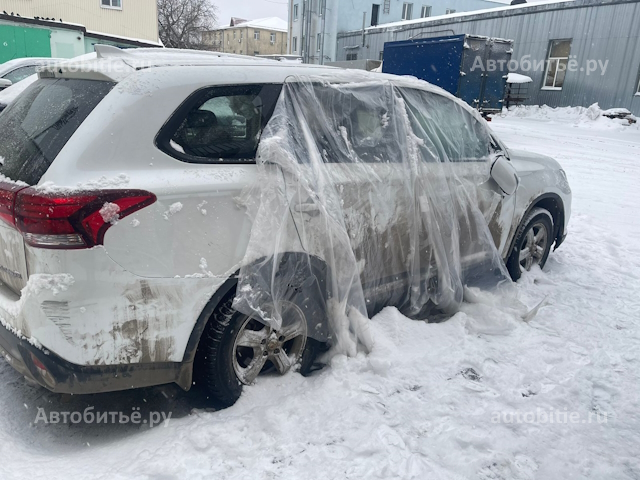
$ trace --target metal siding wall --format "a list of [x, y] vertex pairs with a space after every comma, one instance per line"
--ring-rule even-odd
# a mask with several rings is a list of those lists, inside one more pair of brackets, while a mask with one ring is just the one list
[[51, 17], [66, 22], [83, 24], [88, 30], [108, 34], [158, 42], [157, 9], [156, 0], [122, 0], [123, 10], [101, 8], [101, 0], [0, 0], [0, 11], [15, 12], [24, 17]]
[[[542, 90], [544, 71], [520, 71], [534, 79], [529, 88], [530, 104], [555, 106], [589, 105], [598, 102], [602, 108], [625, 107], [640, 116], [640, 97], [634, 95], [637, 86], [640, 62], [640, 2], [624, 3], [601, 2], [597, 4], [589, 0], [579, 0], [570, 4], [559, 4], [556, 10], [549, 10], [549, 4], [541, 6], [548, 9], [516, 16], [510, 10], [488, 14], [480, 14], [481, 18], [463, 22], [453, 19], [429, 26], [415, 27], [410, 30], [378, 30], [367, 35], [368, 50], [359, 49], [359, 57], [377, 59], [386, 41], [405, 40], [420, 33], [451, 29], [457, 34], [465, 33], [513, 39], [515, 41], [513, 59], [520, 59], [526, 55], [531, 55], [531, 60], [538, 62], [546, 59], [550, 39], [572, 38], [571, 56], [575, 55], [579, 66], [584, 68], [588, 59], [604, 61], [609, 60], [605, 75], [600, 75], [600, 69], [588, 75], [584, 72], [567, 72], [562, 91]], [[345, 46], [358, 45], [361, 41], [361, 32], [339, 35], [337, 61], [346, 59]], [[586, 5], [581, 8], [566, 8], [575, 4]]]

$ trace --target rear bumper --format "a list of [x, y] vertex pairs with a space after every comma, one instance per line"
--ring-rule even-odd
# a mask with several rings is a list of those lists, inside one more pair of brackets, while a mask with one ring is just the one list
[[55, 393], [85, 394], [109, 392], [172, 383], [176, 383], [186, 390], [190, 388], [192, 380], [192, 365], [187, 363], [162, 363], [98, 366], [81, 366], [73, 364], [50, 352], [36, 347], [23, 338], [19, 337], [0, 324], [0, 353], [16, 371], [45, 388]]

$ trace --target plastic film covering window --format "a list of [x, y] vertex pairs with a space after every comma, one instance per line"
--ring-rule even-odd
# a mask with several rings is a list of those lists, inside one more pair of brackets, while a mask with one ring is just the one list
[[487, 221], [501, 196], [488, 185], [493, 156], [489, 131], [476, 116], [452, 98], [428, 89], [420, 89], [408, 82], [403, 86], [381, 80], [334, 83], [307, 77], [290, 79], [285, 85], [274, 114], [262, 136], [258, 154], [259, 182], [243, 196], [253, 221], [247, 252], [240, 273], [234, 308], [261, 319], [275, 329], [286, 330], [287, 316], [293, 309], [306, 315], [309, 337], [328, 342], [343, 353], [354, 354], [359, 344], [369, 348], [368, 319], [386, 306], [394, 306], [412, 319], [456, 312], [462, 302], [465, 285], [493, 288], [508, 277]]

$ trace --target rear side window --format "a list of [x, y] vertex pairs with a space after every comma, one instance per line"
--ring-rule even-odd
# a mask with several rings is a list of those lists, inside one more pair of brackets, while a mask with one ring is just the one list
[[111, 82], [71, 79], [41, 79], [32, 85], [0, 115], [0, 173], [12, 180], [25, 182], [30, 185], [36, 185], [57, 156], [82, 123], [115, 84]]
[[157, 140], [157, 146], [170, 155], [182, 161], [193, 163], [243, 163], [254, 162], [261, 133], [274, 111], [281, 89], [281, 85], [247, 85], [243, 86], [215, 87], [203, 90], [196, 93], [181, 106], [161, 131]]

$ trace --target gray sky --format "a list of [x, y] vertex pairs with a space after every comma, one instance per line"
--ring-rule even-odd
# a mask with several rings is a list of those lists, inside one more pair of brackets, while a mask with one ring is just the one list
[[218, 23], [221, 25], [228, 25], [231, 17], [234, 16], [244, 18], [250, 20], [268, 17], [279, 17], [284, 20], [288, 20], [288, 15], [287, 0], [212, 0], [218, 9]]

